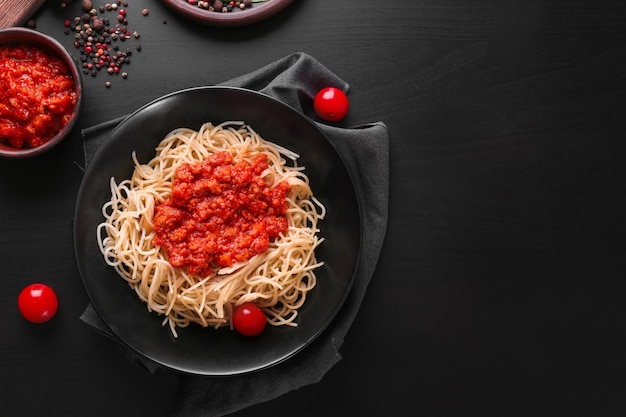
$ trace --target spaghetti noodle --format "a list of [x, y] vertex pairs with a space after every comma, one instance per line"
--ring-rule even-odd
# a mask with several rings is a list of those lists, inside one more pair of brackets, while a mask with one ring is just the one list
[[[317, 236], [318, 222], [325, 214], [325, 207], [314, 196], [303, 168], [297, 165], [298, 154], [263, 139], [253, 129], [241, 122], [230, 121], [217, 125], [206, 123], [197, 131], [186, 128], [174, 129], [156, 146], [156, 156], [146, 164], [141, 164], [133, 152], [134, 171], [131, 178], [118, 183], [111, 177], [111, 199], [103, 205], [102, 212], [105, 219], [97, 228], [98, 243], [105, 260], [130, 286], [147, 306], [149, 311], [165, 316], [163, 325], [168, 325], [173, 335], [177, 337], [177, 329], [196, 323], [204, 327], [232, 326], [231, 318], [234, 307], [248, 301], [254, 301], [265, 313], [270, 325], [296, 326], [298, 310], [306, 300], [307, 293], [316, 286], [315, 269], [323, 264], [315, 258], [315, 250], [324, 240]], [[170, 199], [178, 167], [198, 163], [227, 151], [235, 161], [253, 163], [261, 154], [268, 164], [260, 175], [269, 187], [287, 183], [286, 208], [287, 228], [271, 241], [265, 251], [254, 255], [250, 259], [223, 266], [212, 263], [213, 267], [201, 274], [190, 274], [186, 268], [171, 266], [165, 247], [155, 244], [155, 209]]]

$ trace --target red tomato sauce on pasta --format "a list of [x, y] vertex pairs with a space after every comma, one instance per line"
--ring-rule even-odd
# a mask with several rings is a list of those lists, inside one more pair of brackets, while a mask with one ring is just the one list
[[34, 47], [23, 45], [0, 47], [0, 141], [17, 148], [30, 148], [38, 146], [52, 139], [70, 120], [77, 98], [74, 80], [68, 68], [62, 60]]
[[202, 162], [182, 165], [176, 170], [171, 197], [156, 207], [154, 216], [155, 236], [154, 243], [166, 248], [171, 266], [186, 267], [189, 274], [207, 275], [216, 267], [227, 267], [239, 262], [246, 261], [255, 255], [267, 251], [270, 242], [288, 229], [286, 196], [290, 188], [289, 184], [283, 181], [272, 187], [268, 186], [260, 175], [268, 167], [266, 155], [262, 154], [249, 163], [242, 161], [236, 162], [229, 152], [219, 152]]

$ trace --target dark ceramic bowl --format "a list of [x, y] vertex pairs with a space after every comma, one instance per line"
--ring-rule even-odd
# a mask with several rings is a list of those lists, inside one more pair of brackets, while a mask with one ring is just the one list
[[[236, 8], [231, 12], [220, 12], [210, 11], [191, 4], [187, 1], [181, 0], [162, 0], [163, 3], [179, 14], [199, 23], [212, 26], [225, 27], [236, 27], [248, 25], [264, 20], [276, 14], [291, 4], [293, 0], [270, 0], [266, 2], [255, 3], [250, 7], [243, 10]], [[224, 0], [223, 3], [228, 3], [228, 1]]]
[[[219, 87], [198, 87], [169, 94], [150, 103], [133, 113], [120, 124], [99, 147], [88, 165], [78, 194], [74, 219], [74, 246], [78, 270], [93, 306], [115, 335], [139, 354], [161, 365], [187, 373], [206, 375], [231, 375], [245, 373], [269, 367], [294, 356], [321, 334], [337, 314], [351, 288], [361, 247], [361, 216], [352, 180], [342, 158], [333, 145], [312, 121], [284, 103], [260, 93], [237, 88]], [[134, 168], [131, 156], [134, 151], [139, 161], [146, 162], [154, 157], [157, 144], [173, 129], [183, 127], [198, 130], [204, 122], [220, 123], [234, 117], [247, 123], [264, 138], [299, 154], [298, 166], [304, 166], [315, 196], [326, 206], [326, 216], [320, 223], [320, 237], [326, 240], [316, 249], [316, 258], [325, 264], [316, 270], [317, 284], [299, 311], [297, 328], [268, 326], [257, 338], [246, 338], [227, 328], [206, 329], [194, 324], [178, 331], [178, 338], [174, 340], [168, 328], [162, 326], [163, 316], [148, 312], [145, 305], [128, 285], [104, 260], [97, 243], [97, 226], [103, 219], [101, 206], [111, 198], [110, 179], [122, 180], [131, 176]]]
[[71, 74], [74, 81], [74, 86], [76, 93], [76, 101], [71, 118], [61, 130], [52, 138], [43, 144], [35, 147], [27, 148], [16, 148], [4, 142], [0, 142], [0, 157], [11, 158], [24, 158], [34, 156], [42, 153], [54, 147], [69, 135], [78, 117], [80, 111], [82, 99], [82, 79], [76, 62], [70, 53], [57, 41], [51, 37], [35, 30], [24, 28], [7, 28], [0, 30], [0, 46], [13, 45], [30, 45], [42, 50], [51, 56], [57, 57], [63, 60]]

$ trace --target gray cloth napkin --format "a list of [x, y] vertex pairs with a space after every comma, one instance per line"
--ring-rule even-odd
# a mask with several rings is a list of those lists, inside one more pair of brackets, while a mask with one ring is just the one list
[[[273, 367], [253, 373], [228, 377], [210, 377], [187, 375], [180, 375], [180, 388], [171, 417], [216, 417], [225, 415], [255, 404], [270, 400], [297, 388], [318, 382], [341, 358], [339, 350], [360, 306], [377, 263], [386, 232], [388, 212], [389, 172], [389, 142], [387, 128], [384, 123], [379, 122], [348, 128], [342, 128], [316, 122], [341, 155], [356, 183], [357, 195], [362, 208], [363, 224], [363, 246], [354, 284], [344, 306], [328, 328], [310, 345], [292, 358]], [[318, 90], [326, 86], [335, 86], [348, 93], [349, 85], [312, 57], [304, 53], [293, 53], [246, 75], [241, 76], [221, 84], [259, 91], [279, 99], [304, 114], [311, 114], [313, 99]], [[95, 151], [112, 129], [122, 121], [123, 117], [82, 130], [85, 153], [85, 164], [88, 164]], [[113, 339], [118, 340], [90, 304], [81, 316], [82, 320]], [[160, 369], [159, 365], [127, 349], [129, 360], [143, 367], [150, 372]]]

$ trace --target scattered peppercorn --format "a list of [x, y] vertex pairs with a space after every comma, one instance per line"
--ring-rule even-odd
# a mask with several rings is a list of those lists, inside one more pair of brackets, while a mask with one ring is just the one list
[[[82, 64], [83, 73], [96, 77], [98, 73], [103, 70], [112, 75], [121, 74], [124, 79], [128, 77], [128, 71], [121, 71], [122, 67], [129, 64], [132, 52], [130, 47], [122, 51], [116, 41], [125, 42], [133, 37], [137, 39], [140, 35], [138, 31], [131, 31], [128, 25], [128, 1], [119, 0], [94, 8], [92, 0], [81, 0], [81, 8], [84, 14], [63, 21], [65, 34], [74, 33], [74, 45], [80, 52], [80, 60]], [[141, 14], [147, 16], [147, 9], [143, 9]], [[110, 87], [111, 81], [106, 81], [105, 86]], [[111, 13], [115, 15], [115, 19], [108, 18]], [[141, 51], [141, 45], [136, 45], [137, 51]], [[72, 1], [65, 0], [66, 5]], [[116, 23], [111, 25], [111, 19]]]
[[111, 86], [111, 82], [110, 81], [106, 81], [105, 83], [105, 87], [108, 88], [112, 87]]
[[105, 23], [104, 22], [101, 18], [97, 17], [93, 17], [92, 21], [91, 21], [93, 29], [97, 31], [95, 32], [102, 33], [105, 27]]

